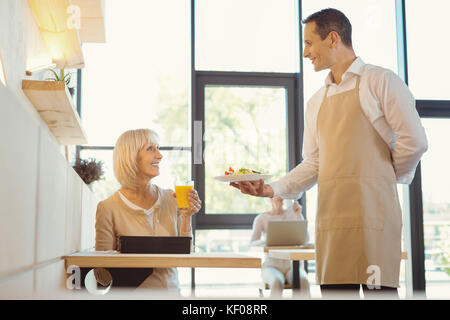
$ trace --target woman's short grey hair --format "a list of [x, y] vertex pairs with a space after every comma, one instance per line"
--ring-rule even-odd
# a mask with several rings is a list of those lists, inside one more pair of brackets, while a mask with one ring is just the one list
[[113, 167], [116, 178], [123, 188], [128, 188], [135, 189], [136, 185], [136, 178], [138, 173], [137, 160], [137, 156], [139, 152], [146, 144], [159, 145], [159, 138], [156, 132], [150, 129], [138, 129], [134, 130], [130, 130], [123, 133], [118, 139], [114, 148], [113, 155]]

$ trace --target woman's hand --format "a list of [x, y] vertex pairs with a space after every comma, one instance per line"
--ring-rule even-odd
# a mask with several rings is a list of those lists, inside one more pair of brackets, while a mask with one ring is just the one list
[[[181, 230], [182, 234], [191, 232], [192, 228], [191, 227], [191, 216], [197, 213], [201, 208], [201, 200], [199, 199], [197, 191], [193, 188], [188, 195], [188, 199], [190, 206], [189, 208], [181, 208], [177, 209], [181, 212], [182, 217], [181, 226]], [[173, 193], [173, 195], [176, 199], [176, 193]]]
[[[196, 190], [192, 189], [189, 193], [188, 195], [188, 199], [190, 206], [189, 208], [181, 208], [179, 209], [181, 212], [183, 216], [189, 217], [195, 214], [200, 211], [201, 207], [201, 201]], [[173, 193], [173, 195], [176, 199], [176, 193]]]
[[185, 208], [187, 209], [181, 212], [185, 215], [191, 216], [195, 214], [200, 211], [201, 207], [201, 201], [196, 190], [194, 189], [192, 189], [188, 195], [188, 200], [190, 204], [190, 208]]

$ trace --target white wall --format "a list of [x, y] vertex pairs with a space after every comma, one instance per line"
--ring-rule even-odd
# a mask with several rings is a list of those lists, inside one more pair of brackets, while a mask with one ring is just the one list
[[28, 0], [0, 0], [0, 55], [3, 59], [7, 82], [7, 88], [0, 81], [0, 260], [0, 299], [53, 295], [59, 292], [66, 292], [65, 285], [66, 276], [63, 256], [78, 251], [94, 247], [95, 235], [94, 225], [97, 201], [91, 191], [82, 181], [63, 156], [63, 150], [21, 90], [21, 80], [26, 79], [44, 79], [43, 72], [35, 74], [31, 77], [24, 76], [27, 66], [45, 57], [46, 51], [28, 4]]

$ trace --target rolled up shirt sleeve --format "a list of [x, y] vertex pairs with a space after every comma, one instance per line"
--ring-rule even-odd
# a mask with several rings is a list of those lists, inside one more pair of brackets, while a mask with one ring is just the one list
[[386, 120], [393, 131], [395, 139], [391, 152], [393, 165], [396, 175], [397, 183], [404, 184], [410, 184], [414, 177], [416, 168], [423, 154], [428, 148], [428, 144], [424, 128], [421, 123], [419, 115], [415, 107], [415, 100], [411, 92], [404, 82], [393, 72], [387, 71], [383, 80], [379, 82], [378, 96]]

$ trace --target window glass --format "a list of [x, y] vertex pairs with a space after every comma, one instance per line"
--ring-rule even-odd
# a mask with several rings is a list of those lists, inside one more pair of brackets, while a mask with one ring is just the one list
[[254, 251], [254, 248], [250, 246], [250, 243], [252, 232], [251, 230], [236, 230], [227, 229], [223, 230], [195, 230], [195, 247], [196, 252], [247, 252]]
[[299, 72], [299, 58], [298, 9], [297, 0], [282, 0], [278, 1], [266, 0], [248, 0], [244, 1], [236, 0], [196, 0], [196, 27], [196, 61], [195, 70], [229, 71], [288, 72]]
[[267, 210], [267, 202], [264, 198], [249, 197], [232, 188], [228, 184], [219, 182], [213, 178], [224, 174], [231, 166], [236, 171], [241, 168], [256, 170], [262, 170], [272, 175], [272, 181], [280, 177], [286, 173], [287, 163], [287, 134], [286, 115], [287, 105], [285, 88], [239, 87], [232, 87], [206, 86], [205, 91], [205, 150], [204, 154], [205, 164], [205, 207], [206, 213], [258, 213]]
[[[255, 290], [262, 281], [260, 269], [248, 268], [244, 268], [238, 269], [234, 268], [228, 269], [220, 268], [195, 268], [196, 296], [200, 297], [225, 296], [236, 296], [236, 289], [239, 288], [239, 296], [255, 296]], [[226, 229], [224, 230], [195, 230], [195, 248], [196, 252], [228, 252], [249, 254], [263, 258], [262, 247], [258, 248], [250, 246], [250, 242], [252, 230], [232, 230]]]
[[447, 31], [450, 27], [450, 22], [448, 18], [448, 14], [450, 10], [450, 1], [446, 0], [430, 0], [428, 1], [406, 1], [406, 21], [407, 45], [409, 85], [416, 99], [445, 100], [450, 99], [450, 87], [448, 81], [448, 74], [450, 74], [450, 65], [447, 63], [450, 50], [450, 41], [448, 41]]
[[84, 43], [83, 48], [86, 67], [83, 71], [82, 121], [90, 145], [114, 145], [119, 135], [128, 129], [145, 128], [154, 129], [161, 137], [160, 145], [183, 146], [190, 146], [190, 32], [190, 1], [165, 1], [161, 0], [153, 1], [144, 0], [122, 1], [111, 0], [106, 2], [105, 27], [107, 31], [107, 42], [100, 44]]
[[426, 131], [429, 144], [429, 148], [421, 160], [422, 178], [424, 234], [425, 250], [425, 267], [426, 289], [428, 297], [444, 297], [449, 298], [450, 278], [450, 169], [448, 165], [450, 162], [450, 153], [448, 150], [448, 138], [450, 135], [450, 119], [421, 119]]

